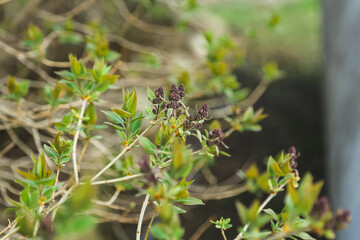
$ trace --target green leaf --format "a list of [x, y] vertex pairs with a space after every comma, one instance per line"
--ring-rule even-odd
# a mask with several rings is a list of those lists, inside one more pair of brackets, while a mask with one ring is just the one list
[[269, 209], [264, 209], [263, 211], [271, 216], [274, 220], [278, 221], [278, 216], [277, 215], [272, 209], [268, 208]]
[[153, 91], [148, 87], [147, 88], [147, 95], [149, 100], [152, 101], [153, 101], [153, 100], [155, 97], [155, 95]]
[[315, 238], [311, 237], [308, 233], [304, 232], [302, 232], [295, 235], [296, 236], [304, 240], [316, 240]]
[[184, 213], [188, 212], [187, 211], [181, 208], [174, 205], [171, 205], [175, 212], [180, 214]]
[[101, 77], [100, 75], [99, 81], [102, 83], [114, 84], [118, 78], [118, 75], [102, 75]]
[[138, 136], [138, 138], [145, 151], [149, 154], [154, 154], [154, 150], [156, 149], [156, 145], [151, 142], [148, 138], [142, 136]]
[[284, 176], [284, 174], [276, 161], [272, 161], [272, 167], [274, 171], [274, 173], [278, 176]]
[[110, 121], [117, 124], [124, 124], [125, 122], [119, 115], [114, 112], [108, 111], [103, 111], [101, 109], [101, 112], [103, 112]]
[[111, 110], [121, 117], [126, 118], [132, 116], [132, 114], [126, 111], [125, 110], [112, 108]]
[[61, 70], [63, 71], [56, 71], [55, 73], [60, 76], [66, 79], [68, 79], [72, 80], [76, 79], [76, 75], [73, 73], [66, 70]]
[[52, 148], [45, 144], [43, 145], [45, 146], [43, 146], [46, 153], [50, 158], [50, 160], [54, 162], [56, 164], [58, 164], [57, 160], [56, 162], [58, 156], [57, 152]]
[[151, 233], [155, 238], [163, 240], [169, 239], [169, 238], [168, 234], [164, 231], [163, 230], [162, 228], [158, 226], [158, 224], [154, 226], [151, 229]]
[[177, 199], [176, 202], [186, 205], [205, 205], [202, 201], [201, 199], [193, 198], [194, 197], [190, 197], [182, 199]]

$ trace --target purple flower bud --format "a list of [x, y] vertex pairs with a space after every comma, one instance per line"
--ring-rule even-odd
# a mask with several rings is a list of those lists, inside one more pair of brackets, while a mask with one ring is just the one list
[[190, 124], [189, 120], [185, 120], [183, 123], [183, 127], [186, 129], [190, 128]]
[[176, 85], [174, 84], [173, 83], [169, 91], [171, 93], [178, 93], [178, 89]]
[[344, 210], [338, 210], [335, 216], [335, 220], [334, 229], [337, 230], [342, 230], [346, 228], [347, 226], [351, 221], [351, 212], [348, 210], [342, 211]]
[[194, 121], [195, 118], [194, 117], [191, 113], [188, 119], [190, 120], [188, 121]]
[[288, 151], [288, 155], [289, 153], [291, 157], [290, 161], [290, 165], [294, 170], [297, 166], [297, 163], [295, 161], [300, 155], [301, 154], [296, 152], [296, 148], [293, 146], [291, 146]]
[[180, 109], [179, 108], [176, 112], [177, 119], [182, 113], [182, 110]]
[[312, 210], [311, 209], [310, 215], [316, 218], [322, 218], [326, 216], [330, 209], [328, 199], [327, 197], [323, 196], [324, 197], [320, 197], [315, 203]]
[[219, 129], [215, 129], [209, 133], [209, 141], [210, 145], [208, 144], [210, 146], [216, 144], [216, 145], [223, 141], [224, 139], [224, 133]]
[[195, 123], [195, 128], [199, 129], [203, 126], [202, 125], [201, 123], [197, 123], [196, 125]]
[[140, 170], [142, 173], [146, 173], [151, 172], [150, 162], [149, 158], [145, 157], [141, 158], [139, 162]]
[[157, 110], [156, 109], [152, 109], [152, 112], [155, 114], [157, 114]]
[[178, 88], [179, 94], [181, 98], [185, 96], [185, 88], [183, 83], [181, 83]]
[[195, 120], [198, 120], [196, 121], [202, 120], [202, 117], [198, 112], [195, 116]]
[[162, 102], [162, 100], [161, 99], [157, 97], [158, 98], [154, 98], [152, 101], [153, 104], [158, 104]]
[[163, 87], [159, 87], [159, 88], [155, 90], [155, 96], [158, 97], [164, 98], [164, 88]]
[[204, 104], [200, 109], [198, 112], [198, 115], [199, 113], [202, 117], [203, 118], [207, 117], [208, 115], [209, 108], [208, 104]]

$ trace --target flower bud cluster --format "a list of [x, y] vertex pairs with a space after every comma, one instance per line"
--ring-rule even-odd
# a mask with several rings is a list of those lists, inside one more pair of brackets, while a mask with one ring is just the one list
[[152, 110], [154, 114], [158, 114], [160, 111], [165, 109], [166, 114], [168, 110], [172, 109], [177, 118], [178, 117], [184, 112], [181, 109], [182, 104], [180, 102], [185, 95], [185, 88], [183, 84], [181, 83], [178, 88], [175, 84], [172, 84], [172, 85], [169, 91], [168, 101], [165, 100], [165, 95], [163, 86], [155, 90], [155, 96], [156, 96], [152, 101], [153, 104], [158, 105]]
[[296, 169], [298, 164], [295, 160], [300, 156], [300, 155], [299, 151], [297, 154], [296, 149], [294, 146], [291, 146], [288, 151], [288, 155], [289, 153], [291, 157], [290, 162], [290, 166], [294, 169]]
[[[345, 229], [347, 226], [351, 221], [351, 213], [348, 209], [344, 211], [340, 209], [331, 217], [331, 219], [326, 223], [325, 228], [326, 229], [338, 230]], [[330, 207], [329, 202], [327, 197], [323, 196], [318, 199], [315, 203], [310, 213], [311, 216], [319, 219], [323, 218], [327, 216], [330, 210]]]
[[340, 230], [346, 229], [348, 225], [351, 221], [351, 212], [348, 210], [343, 210], [339, 209], [326, 226], [327, 229]]
[[219, 129], [215, 129], [209, 133], [209, 137], [206, 143], [208, 146], [217, 145], [223, 141], [224, 139], [224, 133]]
[[209, 112], [209, 108], [208, 104], [204, 104], [197, 112], [195, 115], [191, 114], [189, 116], [183, 123], [183, 127], [186, 129], [189, 129], [193, 127], [199, 129], [202, 127], [202, 123], [198, 121], [202, 121], [203, 120], [208, 116]]

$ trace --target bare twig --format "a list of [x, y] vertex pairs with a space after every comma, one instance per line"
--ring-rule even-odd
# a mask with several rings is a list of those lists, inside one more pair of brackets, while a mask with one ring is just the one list
[[32, 150], [22, 141], [20, 139], [15, 133], [13, 130], [14, 129], [6, 129], [7, 132], [10, 137], [15, 144], [25, 153], [30, 157], [31, 157]]
[[221, 233], [223, 237], [224, 240], [228, 240], [227, 239], [223, 228], [221, 228]]
[[171, 27], [150, 24], [139, 19], [138, 16], [139, 16], [137, 11], [133, 12], [135, 13], [130, 13], [124, 1], [120, 0], [121, 1], [114, 1], [114, 2], [118, 9], [120, 14], [128, 23], [145, 32], [155, 34], [168, 35], [172, 35], [177, 33], [175, 29]]
[[149, 202], [149, 198], [150, 196], [151, 195], [147, 194], [146, 195], [144, 202], [143, 202], [139, 218], [137, 228], [136, 236], [136, 240], [140, 240], [141, 234], [141, 228], [145, 212], [147, 206]]
[[132, 175], [124, 177], [118, 178], [107, 180], [98, 181], [94, 181], [90, 184], [95, 185], [99, 185], [103, 184], [114, 183], [118, 182], [125, 181], [135, 178], [136, 178], [144, 175], [142, 174], [136, 174]]
[[21, 11], [17, 13], [15, 18], [10, 28], [11, 29], [13, 30], [16, 29], [19, 24], [30, 14], [34, 11], [35, 11], [37, 7], [41, 2], [43, 0], [32, 0], [28, 2], [25, 7], [23, 7]]
[[[100, 176], [109, 168], [119, 159], [133, 147], [137, 142], [139, 138], [136, 138], [131, 144], [123, 149], [113, 160], [100, 171], [91, 179], [92, 183], [94, 181]], [[150, 130], [153, 125], [150, 126], [144, 130], [140, 136], [143, 136], [146, 132]]]
[[78, 119], [77, 128], [74, 139], [73, 144], [73, 150], [72, 154], [73, 160], [74, 176], [75, 178], [76, 184], [79, 183], [79, 179], [77, 166], [76, 153], [77, 143], [79, 138], [79, 134], [80, 134], [83, 117], [84, 115], [87, 102], [87, 100], [85, 99], [83, 99], [81, 110], [80, 114]]
[[20, 51], [19, 51], [8, 45], [4, 42], [0, 40], [0, 48], [6, 52], [7, 53], [13, 56], [27, 67], [32, 70], [36, 73], [42, 78], [50, 84], [54, 84], [57, 80], [48, 75], [44, 70], [29, 60], [27, 58], [26, 54]]
[[215, 216], [210, 216], [194, 233], [189, 239], [190, 240], [196, 240], [200, 239], [201, 235], [213, 224], [209, 221], [216, 218]]

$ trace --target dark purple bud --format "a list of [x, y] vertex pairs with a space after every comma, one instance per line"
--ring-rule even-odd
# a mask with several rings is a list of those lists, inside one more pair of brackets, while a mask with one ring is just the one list
[[145, 157], [141, 158], [139, 162], [140, 170], [143, 173], [147, 173], [151, 172], [150, 162], [149, 158]]
[[334, 227], [335, 230], [342, 230], [346, 228], [351, 221], [351, 212], [348, 210], [342, 211], [344, 210], [340, 210], [342, 209], [338, 210], [335, 216], [335, 220]]
[[195, 128], [199, 129], [203, 126], [202, 125], [201, 123], [197, 123], [196, 125], [195, 123]]
[[179, 108], [176, 112], [177, 119], [182, 113], [182, 110], [180, 109]]
[[176, 109], [177, 107], [177, 106], [176, 102], [170, 102], [167, 106], [168, 110], [170, 108]]
[[202, 120], [202, 117], [198, 112], [195, 116], [195, 120], [198, 120], [196, 121]]
[[208, 104], [204, 104], [200, 109], [198, 112], [198, 115], [199, 113], [202, 117], [203, 118], [207, 117], [208, 115], [209, 108]]
[[176, 85], [174, 84], [173, 83], [169, 91], [171, 93], [178, 93], [178, 89]]
[[296, 152], [296, 148], [293, 146], [291, 146], [288, 151], [288, 155], [289, 153], [291, 157], [290, 162], [290, 166], [294, 169], [296, 168], [298, 164], [295, 161], [300, 155], [301, 154]]
[[154, 173], [153, 172], [149, 172], [151, 173], [148, 173], [144, 175], [145, 179], [146, 179], [150, 182], [151, 182], [155, 184], [157, 183], [157, 178], [156, 178]]
[[181, 83], [178, 88], [179, 94], [181, 97], [181, 98], [185, 96], [185, 88], [183, 83]]
[[162, 102], [162, 100], [161, 99], [157, 97], [158, 98], [154, 98], [152, 101], [153, 104], [158, 104]]
[[312, 211], [311, 209], [310, 215], [316, 218], [322, 218], [326, 216], [330, 209], [328, 199], [328, 198], [324, 196], [317, 199], [317, 200], [314, 205]]
[[152, 109], [152, 112], [155, 114], [157, 114], [157, 110], [156, 109]]
[[188, 119], [190, 120], [188, 121], [194, 121], [195, 118], [194, 117], [191, 113]]
[[214, 144], [218, 144], [224, 140], [224, 133], [219, 129], [215, 129], [209, 133], [209, 138], [213, 145]]
[[159, 87], [159, 88], [155, 90], [155, 96], [158, 97], [164, 98], [164, 88], [163, 87]]
[[190, 128], [190, 124], [189, 120], [185, 120], [183, 123], [183, 127], [186, 129]]

